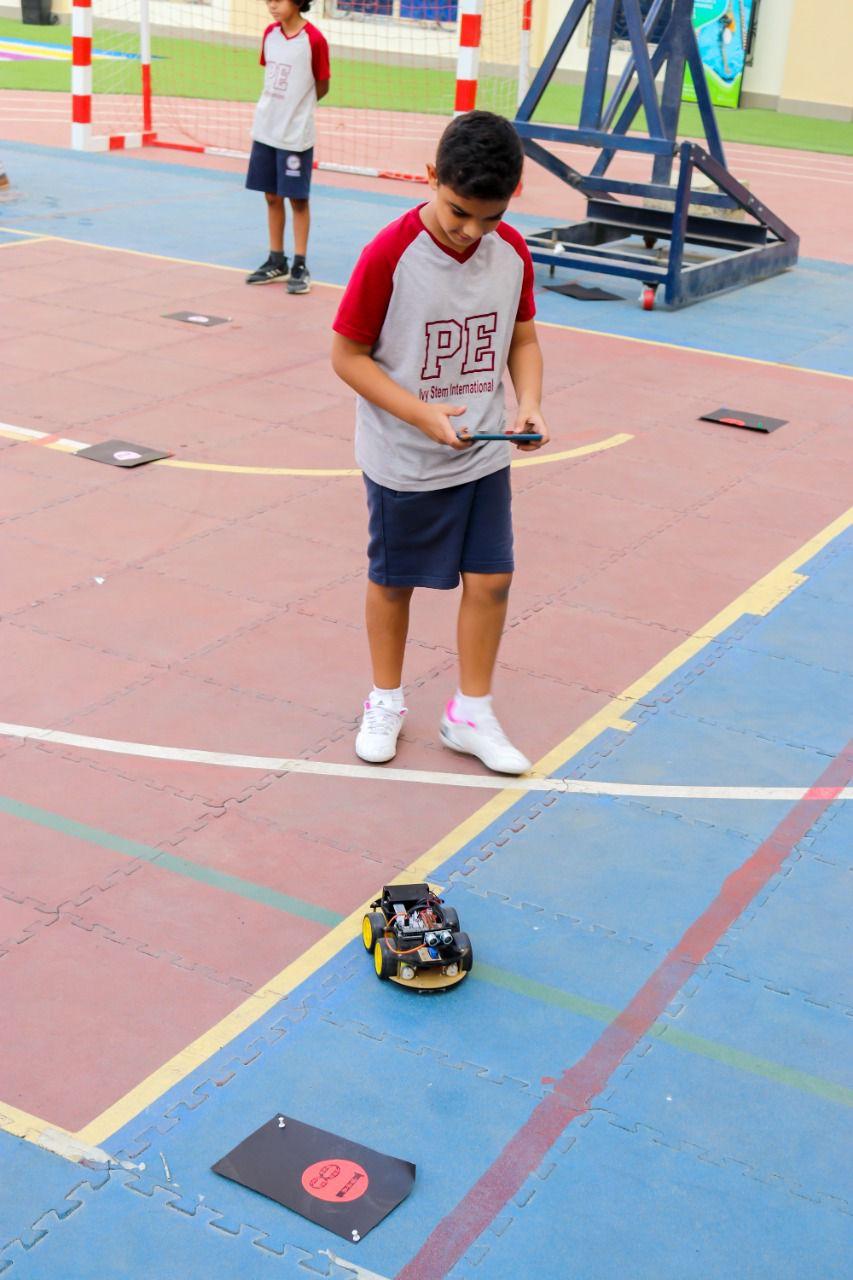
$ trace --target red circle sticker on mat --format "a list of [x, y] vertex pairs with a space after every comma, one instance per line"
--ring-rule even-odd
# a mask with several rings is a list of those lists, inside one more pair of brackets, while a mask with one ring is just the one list
[[316, 1198], [330, 1202], [348, 1202], [358, 1199], [366, 1192], [369, 1182], [368, 1174], [361, 1165], [346, 1159], [330, 1159], [312, 1164], [304, 1170], [301, 1180], [304, 1190]]

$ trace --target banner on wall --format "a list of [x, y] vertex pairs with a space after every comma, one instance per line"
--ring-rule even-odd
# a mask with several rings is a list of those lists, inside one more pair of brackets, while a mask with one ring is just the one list
[[[735, 108], [739, 104], [745, 61], [755, 0], [694, 0], [693, 24], [712, 102], [718, 106]], [[688, 69], [686, 73], [683, 97], [686, 101], [696, 102], [695, 89]]]

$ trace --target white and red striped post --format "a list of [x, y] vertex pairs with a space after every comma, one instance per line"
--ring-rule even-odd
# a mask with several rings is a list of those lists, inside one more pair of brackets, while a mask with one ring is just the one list
[[483, 0], [459, 0], [459, 42], [454, 114], [458, 115], [474, 109], [476, 104], [483, 10]]
[[72, 7], [72, 114], [71, 147], [76, 150], [89, 150], [91, 145], [92, 73], [92, 17], [91, 0], [73, 0]]
[[523, 0], [522, 11], [522, 22], [520, 38], [517, 103], [519, 107], [526, 95], [529, 87], [530, 79], [529, 75], [532, 21], [532, 8], [533, 0]]
[[71, 148], [77, 150], [94, 151], [136, 148], [157, 141], [151, 122], [151, 48], [148, 0], [141, 0], [140, 21], [140, 50], [143, 129], [139, 132], [107, 135], [92, 135], [92, 37], [93, 33], [92, 0], [72, 0], [72, 125]]
[[151, 68], [151, 46], [149, 0], [140, 0], [140, 46], [141, 84], [143, 104], [143, 132], [150, 132], [152, 127]]

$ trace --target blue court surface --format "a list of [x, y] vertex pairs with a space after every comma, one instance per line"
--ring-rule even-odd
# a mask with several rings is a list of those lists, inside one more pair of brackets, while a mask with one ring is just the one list
[[[15, 181], [21, 197], [0, 209], [0, 238], [18, 229], [139, 251], [250, 270], [264, 253], [264, 211], [259, 194], [244, 190], [242, 175], [121, 156], [75, 155], [63, 150], [12, 142], [3, 146], [15, 157]], [[818, 260], [801, 260], [796, 271], [680, 311], [643, 313], [635, 303], [635, 285], [587, 275], [584, 282], [631, 295], [627, 302], [593, 306], [542, 290], [537, 294], [538, 320], [671, 343], [700, 351], [716, 351], [835, 373], [847, 373], [853, 365], [853, 347], [849, 319], [853, 266]], [[317, 179], [312, 188], [311, 263], [315, 279], [344, 286], [361, 247], [382, 227], [424, 197], [423, 187], [401, 195], [326, 187]], [[552, 223], [548, 218], [512, 215], [507, 219], [526, 232]], [[552, 282], [543, 267], [539, 284]], [[565, 220], [555, 212], [553, 223]]]
[[[113, 1163], [78, 1165], [1, 1134], [0, 1275], [71, 1280], [152, 1275], [178, 1278], [297, 1277], [678, 1277], [835, 1278], [845, 1274], [850, 1253], [851, 1031], [849, 982], [851, 809], [849, 727], [853, 710], [853, 663], [849, 647], [831, 642], [814, 652], [813, 635], [849, 634], [853, 585], [853, 539], [848, 531], [799, 567], [799, 585], [764, 614], [745, 612], [624, 713], [624, 728], [610, 729], [555, 771], [558, 777], [611, 784], [662, 781], [659, 795], [546, 793], [521, 799], [434, 871], [476, 945], [472, 977], [448, 997], [421, 999], [377, 981], [360, 941], [352, 941], [243, 1034], [101, 1144]], [[279, 1110], [417, 1163], [417, 1181], [410, 1197], [356, 1248], [210, 1171], [211, 1164]], [[754, 796], [694, 797], [691, 788], [753, 788]], [[816, 790], [799, 799], [759, 794], [778, 786]], [[612, 1034], [623, 1037], [614, 1058], [606, 1046]]]

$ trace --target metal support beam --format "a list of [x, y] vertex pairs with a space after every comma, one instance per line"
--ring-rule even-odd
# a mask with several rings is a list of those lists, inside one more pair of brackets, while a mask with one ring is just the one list
[[[796, 264], [799, 244], [796, 234], [728, 171], [692, 22], [693, 0], [670, 0], [669, 18], [655, 47], [647, 43], [667, 0], [654, 0], [644, 17], [640, 0], [571, 0], [565, 19], [521, 105], [515, 123], [527, 155], [588, 199], [586, 221], [543, 230], [528, 239], [535, 262], [637, 279], [653, 291], [663, 285], [666, 303], [674, 308], [707, 295], [772, 275]], [[532, 118], [575, 32], [594, 3], [589, 60], [578, 126], [535, 122]], [[685, 68], [693, 79], [707, 147], [677, 140]], [[615, 24], [621, 5], [632, 49], [630, 59], [610, 99], [604, 104]], [[650, 156], [651, 175], [646, 181], [607, 176], [614, 157], [624, 152]], [[550, 152], [547, 143], [568, 143], [599, 149], [588, 175]], [[716, 189], [693, 191], [693, 179], [698, 172], [710, 179]], [[629, 132], [642, 108], [649, 132]], [[672, 180], [676, 155], [680, 164], [674, 186]]]

